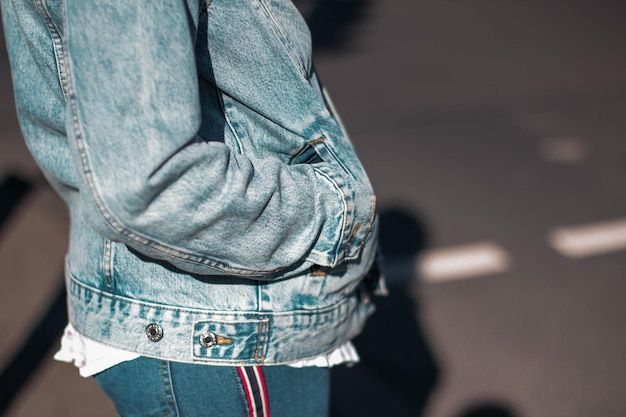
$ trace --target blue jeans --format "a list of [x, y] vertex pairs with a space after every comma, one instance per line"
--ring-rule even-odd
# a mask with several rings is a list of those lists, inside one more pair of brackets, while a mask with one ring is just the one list
[[162, 417], [166, 416], [195, 417], [268, 417], [321, 417], [328, 416], [330, 375], [330, 369], [317, 367], [297, 368], [285, 366], [257, 367], [239, 367], [198, 365], [141, 357], [134, 360], [121, 363], [95, 376], [96, 381], [114, 403], [121, 417]]

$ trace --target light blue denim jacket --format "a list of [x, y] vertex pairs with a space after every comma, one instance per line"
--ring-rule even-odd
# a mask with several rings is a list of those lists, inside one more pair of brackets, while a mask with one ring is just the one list
[[71, 236], [66, 268], [70, 321], [80, 333], [106, 344], [155, 358], [222, 365], [279, 364], [324, 354], [358, 334], [373, 308], [359, 293], [363, 278], [371, 269], [376, 250], [375, 200], [370, 183], [312, 66], [310, 35], [302, 17], [289, 0], [2, 0], [4, 25], [12, 69], [18, 114], [27, 145], [52, 185], [67, 202], [71, 218]]

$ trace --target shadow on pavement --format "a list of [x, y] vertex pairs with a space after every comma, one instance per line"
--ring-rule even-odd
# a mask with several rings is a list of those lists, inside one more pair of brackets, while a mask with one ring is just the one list
[[4, 414], [9, 408], [20, 392], [29, 382], [36, 373], [40, 365], [47, 359], [51, 349], [58, 343], [61, 334], [67, 322], [66, 299], [65, 287], [61, 286], [57, 291], [56, 295], [52, 297], [50, 304], [39, 320], [33, 327], [27, 338], [18, 349], [11, 361], [3, 368], [0, 374], [0, 415]]
[[[0, 373], [0, 416], [4, 413], [9, 407], [22, 388], [26, 385], [59, 337], [67, 321], [65, 290], [64, 287], [60, 287], [56, 295], [52, 298], [47, 310], [42, 315], [39, 322], [34, 325], [26, 340], [17, 348], [16, 352], [8, 364], [4, 364]], [[26, 179], [16, 174], [7, 174], [0, 183], [0, 237], [4, 226], [8, 223], [26, 198], [38, 183]]]
[[385, 270], [390, 293], [388, 297], [376, 298], [377, 311], [369, 321], [364, 331], [354, 342], [361, 357], [361, 363], [351, 368], [341, 367], [333, 368], [331, 408], [333, 417], [367, 416], [421, 416], [440, 375], [439, 367], [423, 333], [419, 320], [418, 303], [413, 295], [414, 262], [418, 254], [426, 247], [427, 233], [422, 223], [406, 210], [398, 208], [381, 212], [380, 218], [380, 236], [382, 249], [386, 260]]
[[372, 0], [294, 0], [294, 2], [304, 16], [311, 31], [313, 46], [316, 52], [343, 50], [349, 48], [358, 31], [358, 25], [368, 17], [372, 6]]
[[460, 414], [459, 413], [458, 417], [518, 417], [518, 414], [514, 413], [509, 407], [504, 405], [497, 402], [485, 402], [470, 407]]

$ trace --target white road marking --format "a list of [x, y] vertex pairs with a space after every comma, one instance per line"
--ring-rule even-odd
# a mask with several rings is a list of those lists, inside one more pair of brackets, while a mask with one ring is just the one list
[[589, 152], [587, 144], [581, 138], [573, 137], [569, 138], [566, 137], [562, 138], [554, 138], [548, 139], [541, 143], [539, 149], [539, 153], [544, 160], [555, 163], [576, 163], [581, 162], [587, 158]]
[[626, 218], [622, 218], [609, 221], [574, 226], [562, 227], [557, 228], [551, 231], [548, 236], [548, 241], [551, 247], [566, 257], [575, 258], [579, 258], [603, 254], [622, 250], [626, 250]]
[[505, 272], [510, 266], [510, 257], [505, 250], [493, 242], [479, 242], [472, 244], [431, 250], [422, 255], [417, 265], [420, 278], [427, 282], [441, 282], [471, 278]]

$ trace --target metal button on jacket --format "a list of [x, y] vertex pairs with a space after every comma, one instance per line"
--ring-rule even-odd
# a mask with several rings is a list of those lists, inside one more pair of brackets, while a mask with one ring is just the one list
[[155, 323], [153, 323], [148, 325], [145, 329], [145, 333], [149, 340], [154, 341], [152, 342], [157, 342], [161, 340], [163, 336], [163, 328], [159, 325]]
[[199, 337], [199, 341], [201, 346], [208, 349], [208, 348], [212, 348], [213, 346], [217, 345], [217, 337], [214, 333], [209, 331], [204, 331], [206, 332], [201, 333]]

